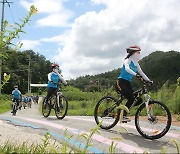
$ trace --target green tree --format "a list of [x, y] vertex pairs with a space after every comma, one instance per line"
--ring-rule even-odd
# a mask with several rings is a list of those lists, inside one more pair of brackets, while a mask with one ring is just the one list
[[[22, 24], [15, 23], [16, 25], [16, 27], [10, 30], [8, 28], [8, 21], [4, 21], [3, 26], [3, 30], [1, 30], [0, 37], [1, 35], [0, 40], [0, 51], [1, 49], [0, 56], [0, 67], [2, 67], [2, 60], [4, 60], [8, 58], [8, 56], [7, 51], [9, 50], [9, 46], [13, 43], [10, 42], [15, 38], [19, 37], [19, 33], [24, 32], [23, 30], [22, 30], [25, 25], [29, 22], [31, 17], [33, 14], [37, 13], [37, 9], [32, 5], [30, 8], [29, 14], [27, 16], [23, 21], [22, 19]], [[0, 84], [1, 89], [2, 87], [3, 86], [5, 82], [2, 84], [1, 82]], [[19, 43], [19, 49], [22, 45], [22, 43]], [[7, 77], [10, 78], [10, 76]]]

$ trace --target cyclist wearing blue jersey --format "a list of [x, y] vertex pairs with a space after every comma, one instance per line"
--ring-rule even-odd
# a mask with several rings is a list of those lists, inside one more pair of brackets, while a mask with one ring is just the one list
[[[145, 74], [142, 70], [138, 62], [140, 59], [140, 51], [141, 51], [140, 47], [136, 45], [133, 45], [126, 49], [128, 54], [124, 61], [122, 69], [117, 81], [116, 88], [118, 93], [121, 93], [124, 97], [128, 99], [127, 104], [126, 102], [126, 107], [129, 108], [130, 108], [133, 103], [133, 102], [135, 98], [131, 85], [131, 81], [134, 75], [135, 76], [138, 78], [141, 78], [152, 83], [153, 83]], [[128, 114], [125, 111], [124, 113], [123, 122], [127, 122], [131, 120], [125, 116]]]
[[58, 82], [60, 81], [65, 85], [67, 85], [67, 82], [65, 81], [60, 73], [62, 72], [60, 72], [61, 70], [59, 69], [59, 65], [57, 64], [52, 64], [52, 73], [51, 71], [48, 75], [48, 83], [47, 88], [48, 86], [47, 100], [47, 102], [49, 98], [54, 94], [55, 94], [58, 88]]
[[19, 106], [20, 99], [21, 97], [21, 93], [18, 89], [18, 86], [16, 85], [15, 84], [14, 89], [12, 92], [13, 98], [13, 102], [17, 102], [17, 106]]

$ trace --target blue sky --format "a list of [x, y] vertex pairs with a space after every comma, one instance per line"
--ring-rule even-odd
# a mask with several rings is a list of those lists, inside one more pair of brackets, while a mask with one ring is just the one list
[[125, 48], [133, 44], [139, 45], [142, 49], [141, 57], [146, 56], [152, 52], [159, 50], [165, 51], [174, 50], [179, 51], [180, 47], [180, 1], [178, 0], [97, 0], [11, 0], [11, 7], [10, 9], [6, 3], [5, 8], [5, 19], [9, 21], [9, 24], [16, 22], [23, 18], [27, 15], [29, 8], [33, 3], [38, 10], [38, 14], [33, 16], [29, 25], [24, 28], [25, 34], [21, 34], [19, 39], [14, 39], [15, 43], [20, 41], [24, 44], [21, 50], [26, 50], [31, 49], [43, 55], [50, 61], [59, 63], [61, 68], [62, 68], [64, 77], [68, 79], [77, 77], [89, 74], [92, 75], [101, 73], [121, 67], [126, 53]]

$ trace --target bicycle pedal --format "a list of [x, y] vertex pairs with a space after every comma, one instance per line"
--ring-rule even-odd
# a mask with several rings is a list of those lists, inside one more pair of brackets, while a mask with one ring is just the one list
[[122, 123], [127, 123], [127, 121], [122, 121]]

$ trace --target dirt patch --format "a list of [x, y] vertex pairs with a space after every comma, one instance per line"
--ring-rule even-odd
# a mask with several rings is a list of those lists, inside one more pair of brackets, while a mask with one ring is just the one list
[[180, 127], [180, 121], [178, 121], [176, 116], [174, 114], [172, 117], [172, 126], [176, 126]]
[[[176, 115], [172, 115], [172, 121], [171, 126], [175, 126], [180, 127], [180, 121], [178, 121]], [[146, 116], [142, 117], [141, 115], [141, 119], [144, 119], [142, 118], [147, 119], [147, 117]], [[161, 117], [161, 122], [163, 122], [163, 117]], [[131, 119], [135, 119], [134, 115]], [[165, 120], [164, 119], [164, 121], [165, 121]]]

